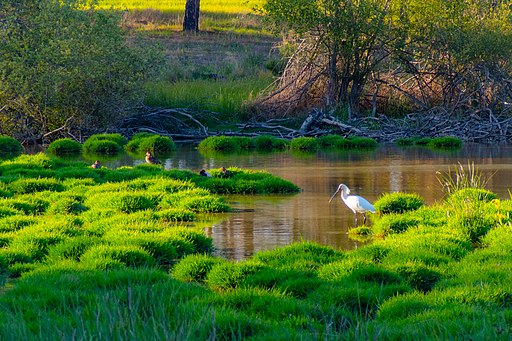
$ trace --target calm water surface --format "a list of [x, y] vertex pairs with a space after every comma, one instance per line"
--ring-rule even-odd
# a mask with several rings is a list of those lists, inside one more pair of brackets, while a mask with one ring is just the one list
[[[429, 205], [443, 199], [435, 172], [454, 171], [461, 163], [466, 169], [469, 161], [489, 179], [487, 187], [503, 199], [510, 199], [509, 190], [512, 186], [512, 146], [467, 145], [458, 151], [436, 151], [421, 147], [400, 148], [390, 144], [371, 151], [319, 152], [315, 154], [273, 153], [269, 154], [255, 153], [240, 155], [202, 155], [190, 146], [182, 146], [164, 162], [165, 167], [195, 170], [234, 166], [251, 169], [262, 169], [293, 182], [301, 188], [302, 192], [296, 195], [246, 196], [225, 197], [236, 212], [221, 215], [219, 221], [206, 229], [206, 233], [213, 238], [217, 254], [232, 259], [244, 259], [261, 250], [266, 250], [304, 240], [313, 241], [340, 249], [353, 249], [363, 244], [348, 238], [347, 229], [354, 227], [353, 213], [345, 206], [339, 196], [329, 204], [329, 200], [340, 182], [346, 184], [354, 194], [360, 195], [373, 202], [385, 193], [399, 191], [420, 194]], [[136, 164], [144, 162], [127, 157], [107, 162], [107, 166], [113, 168], [132, 163]]]

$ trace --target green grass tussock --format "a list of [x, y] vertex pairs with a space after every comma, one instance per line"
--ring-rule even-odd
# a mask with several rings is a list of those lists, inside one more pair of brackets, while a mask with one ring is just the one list
[[140, 154], [149, 151], [155, 154], [167, 154], [171, 152], [176, 150], [176, 145], [173, 140], [169, 137], [160, 136], [160, 135], [143, 132], [142, 133], [138, 133], [131, 137], [131, 138], [125, 146], [124, 148], [129, 152], [138, 153]]
[[381, 196], [374, 204], [375, 210], [383, 214], [398, 213], [403, 213], [407, 211], [417, 210], [424, 205], [424, 200], [419, 195], [410, 193], [393, 192], [395, 193], [387, 193]]
[[13, 138], [8, 136], [0, 135], [0, 156], [3, 158], [7, 158], [19, 156], [23, 151], [23, 147], [21, 143], [17, 140]]
[[82, 145], [78, 142], [70, 138], [61, 138], [63, 139], [58, 139], [50, 143], [50, 144], [46, 150], [47, 153], [58, 156], [76, 155], [80, 155], [82, 151]]
[[165, 338], [188, 339], [230, 338], [279, 339], [347, 339], [370, 338], [395, 339], [509, 339], [512, 301], [512, 259], [511, 200], [501, 200], [481, 189], [462, 190], [431, 206], [426, 206], [421, 198], [400, 193], [384, 196], [380, 215], [375, 216], [370, 244], [351, 251], [342, 251], [305, 241], [272, 250], [260, 251], [247, 260], [233, 261], [213, 256], [214, 243], [195, 222], [203, 213], [224, 211], [229, 208], [215, 192], [245, 190], [269, 179], [269, 173], [230, 168], [226, 176], [220, 169], [211, 170], [212, 177], [202, 177], [190, 171], [176, 170], [170, 171], [128, 167], [121, 170], [99, 169], [96, 177], [79, 177], [80, 169], [91, 170], [87, 164], [56, 161], [46, 156], [37, 155], [32, 158], [20, 157], [0, 163], [0, 169], [29, 169], [54, 173], [69, 167], [77, 177], [19, 178], [1, 181], [10, 195], [0, 199], [0, 281], [5, 287], [0, 297], [0, 339], [85, 338]]

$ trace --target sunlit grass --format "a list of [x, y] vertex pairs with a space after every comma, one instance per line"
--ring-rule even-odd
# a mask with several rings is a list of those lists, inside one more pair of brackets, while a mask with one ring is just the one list
[[[99, 0], [99, 8], [108, 8], [112, 7], [121, 9], [134, 10], [138, 10], [151, 9], [169, 12], [184, 12], [186, 0], [169, 0], [165, 1], [159, 0]], [[245, 14], [251, 12], [254, 7], [262, 5], [265, 1], [263, 0], [202, 0], [200, 4], [201, 12], [228, 13], [238, 13]]]
[[258, 78], [216, 81], [208, 80], [183, 80], [171, 83], [167, 82], [157, 82], [146, 85], [148, 94], [145, 104], [156, 107], [186, 108], [216, 112], [220, 114], [231, 114], [240, 115], [240, 109], [244, 107], [244, 104], [254, 98], [259, 92], [267, 87], [271, 83], [271, 78], [263, 76]]

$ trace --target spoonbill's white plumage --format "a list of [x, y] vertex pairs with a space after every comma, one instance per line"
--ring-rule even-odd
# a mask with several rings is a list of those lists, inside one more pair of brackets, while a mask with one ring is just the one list
[[366, 223], [366, 212], [375, 213], [375, 209], [373, 205], [364, 198], [360, 196], [356, 195], [350, 195], [350, 189], [344, 184], [339, 184], [338, 188], [329, 201], [330, 203], [337, 193], [341, 191], [340, 196], [343, 201], [346, 205], [349, 208], [353, 211], [355, 224], [357, 225], [357, 213], [362, 214], [364, 219], [364, 223]]

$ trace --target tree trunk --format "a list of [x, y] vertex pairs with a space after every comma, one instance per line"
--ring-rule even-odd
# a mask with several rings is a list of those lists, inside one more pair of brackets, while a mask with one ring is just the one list
[[186, 0], [185, 12], [183, 24], [183, 31], [199, 31], [199, 24], [200, 0]]

